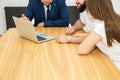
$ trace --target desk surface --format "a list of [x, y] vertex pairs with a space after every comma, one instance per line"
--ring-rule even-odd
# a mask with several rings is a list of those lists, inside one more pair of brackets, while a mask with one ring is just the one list
[[[78, 48], [78, 44], [59, 44], [54, 41], [56, 40], [53, 40], [39, 44], [36, 43], [22, 38], [19, 36], [17, 30], [14, 28], [10, 28], [6, 33], [1, 36], [0, 43], [0, 80], [120, 80], [120, 71], [118, 71], [118, 70], [109, 58], [97, 49], [97, 48], [89, 54], [87, 55], [77, 55], [76, 52]], [[64, 34], [65, 30], [65, 28], [40, 28], [42, 29], [37, 29], [35, 30], [39, 31], [52, 35], [56, 36], [59, 34]]]

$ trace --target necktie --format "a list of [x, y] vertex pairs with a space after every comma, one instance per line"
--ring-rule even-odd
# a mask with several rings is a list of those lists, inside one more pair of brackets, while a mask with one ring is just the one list
[[47, 7], [47, 20], [51, 19], [50, 18], [50, 13], [49, 4]]

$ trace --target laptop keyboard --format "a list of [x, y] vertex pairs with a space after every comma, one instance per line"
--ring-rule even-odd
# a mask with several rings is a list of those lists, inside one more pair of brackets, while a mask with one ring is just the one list
[[38, 41], [45, 40], [47, 39], [39, 36], [37, 36]]

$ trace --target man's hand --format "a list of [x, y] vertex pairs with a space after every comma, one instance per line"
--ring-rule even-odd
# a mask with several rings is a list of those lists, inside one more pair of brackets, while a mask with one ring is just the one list
[[75, 30], [73, 26], [71, 26], [67, 28], [66, 33], [67, 34], [72, 34], [76, 31]]
[[44, 22], [42, 22], [37, 25], [39, 27], [44, 27]]
[[23, 13], [21, 18], [24, 20], [28, 20], [29, 22], [29, 20]]

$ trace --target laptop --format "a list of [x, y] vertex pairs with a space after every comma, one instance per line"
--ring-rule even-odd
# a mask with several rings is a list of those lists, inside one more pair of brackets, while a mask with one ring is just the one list
[[55, 39], [55, 37], [39, 32], [36, 32], [34, 27], [32, 23], [30, 21], [24, 20], [20, 18], [14, 17], [13, 15], [13, 19], [17, 29], [20, 36], [29, 40], [39, 43], [44, 42], [50, 40]]

